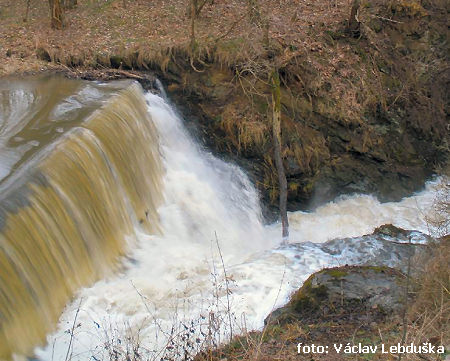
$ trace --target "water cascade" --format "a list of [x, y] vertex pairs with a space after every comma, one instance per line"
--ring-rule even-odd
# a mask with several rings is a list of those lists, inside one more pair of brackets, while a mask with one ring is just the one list
[[[163, 347], [186, 325], [197, 325], [196, 334], [213, 313], [218, 318], [231, 307], [232, 321], [251, 329], [262, 327], [264, 318], [275, 307], [284, 303], [290, 294], [312, 273], [323, 267], [371, 262], [393, 265], [397, 258], [396, 253], [383, 250], [388, 241], [363, 237], [332, 241], [340, 237], [355, 237], [370, 233], [381, 224], [390, 223], [406, 228], [428, 231], [422, 215], [433, 202], [434, 182], [425, 191], [399, 202], [382, 204], [374, 197], [357, 195], [340, 198], [311, 212], [289, 213], [292, 245], [280, 247], [280, 224], [263, 226], [257, 192], [243, 171], [203, 150], [186, 132], [182, 119], [167, 101], [154, 94], [144, 94], [138, 84], [129, 82], [91, 83], [50, 78], [45, 80], [15, 82], [0, 90], [0, 233], [0, 359], [30, 355], [31, 346], [40, 344], [47, 333], [47, 344], [34, 350], [34, 357], [41, 361], [108, 359], [137, 345], [124, 342], [140, 342], [139, 354], [146, 359], [163, 359], [163, 352], [176, 352]], [[223, 286], [225, 266], [230, 283], [227, 291]], [[223, 341], [231, 325], [217, 331]]]
[[[124, 268], [115, 274], [79, 291], [75, 300], [67, 306], [58, 323], [58, 331], [47, 336], [47, 347], [35, 350], [38, 360], [64, 361], [68, 351], [73, 361], [83, 361], [93, 357], [100, 360], [120, 355], [126, 360], [126, 353], [141, 345], [138, 351], [142, 358], [151, 360], [188, 358], [195, 353], [195, 346], [186, 357], [182, 339], [171, 343], [177, 335], [184, 335], [186, 325], [194, 325], [193, 346], [197, 337], [203, 340], [201, 332], [208, 334], [208, 321], [213, 313], [216, 320], [222, 319], [222, 326], [214, 329], [216, 341], [226, 340], [230, 327], [227, 315], [229, 302], [234, 330], [238, 332], [245, 326], [248, 330], [262, 327], [264, 319], [272, 309], [285, 303], [290, 293], [297, 289], [310, 274], [324, 267], [371, 262], [378, 264], [395, 265], [397, 253], [383, 248], [385, 244], [376, 239], [356, 238], [332, 241], [335, 237], [352, 237], [370, 233], [379, 226], [388, 222], [407, 229], [427, 230], [421, 214], [432, 204], [435, 184], [430, 182], [426, 191], [396, 203], [380, 203], [375, 197], [363, 195], [347, 196], [324, 205], [313, 212], [297, 212], [289, 214], [291, 227], [291, 242], [300, 244], [280, 247], [280, 224], [263, 226], [257, 193], [246, 175], [235, 165], [222, 161], [202, 149], [186, 132], [182, 119], [167, 101], [154, 94], [146, 94], [149, 112], [158, 131], [164, 174], [163, 202], [159, 210], [161, 234], [137, 232], [138, 243], [124, 262]], [[229, 300], [225, 289], [221, 255], [229, 278]], [[75, 319], [78, 326], [73, 337], [67, 333]], [[220, 256], [215, 237], [216, 233], [221, 252]]]
[[125, 239], [132, 242], [137, 227], [150, 233], [158, 230], [157, 206], [160, 202], [161, 175], [162, 171], [158, 147], [158, 137], [148, 112], [140, 84], [126, 81], [109, 84], [92, 84], [55, 78], [28, 81], [13, 81], [0, 87], [0, 162], [2, 166], [0, 194], [0, 359], [9, 359], [12, 353], [29, 354], [33, 346], [43, 341], [45, 334], [53, 328], [64, 306], [76, 290], [104, 276], [118, 264], [118, 258], [129, 248]]

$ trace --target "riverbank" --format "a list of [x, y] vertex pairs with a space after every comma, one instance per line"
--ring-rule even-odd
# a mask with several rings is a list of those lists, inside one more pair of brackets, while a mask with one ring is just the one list
[[[229, 342], [215, 349], [209, 349], [197, 355], [194, 361], [245, 360], [273, 361], [314, 360], [321, 361], [366, 360], [443, 360], [450, 354], [449, 321], [448, 275], [449, 237], [431, 241], [421, 246], [404, 244], [405, 250], [398, 264], [405, 272], [385, 266], [343, 266], [324, 269], [311, 275], [304, 283], [302, 287], [291, 295], [287, 304], [267, 315], [264, 330], [247, 332], [234, 338]], [[404, 242], [412, 233], [390, 226], [384, 226], [375, 231], [372, 236], [390, 234], [394, 242]]]
[[196, 22], [196, 46], [190, 47], [189, 21], [184, 1], [163, 2], [79, 1], [78, 7], [67, 11], [67, 28], [63, 31], [50, 29], [46, 5], [32, 4], [27, 22], [23, 22], [24, 4], [1, 0], [0, 75], [48, 72], [59, 72], [92, 79], [104, 79], [103, 74], [114, 68], [122, 71], [111, 77], [126, 77], [129, 71], [149, 73], [162, 79], [169, 94], [187, 119], [187, 123], [208, 148], [226, 159], [231, 159], [245, 168], [260, 191], [271, 219], [277, 203], [278, 189], [270, 133], [270, 88], [266, 76], [273, 67], [278, 68], [282, 82], [283, 157], [288, 181], [288, 205], [290, 210], [313, 208], [344, 193], [372, 193], [384, 201], [397, 200], [423, 187], [424, 181], [448, 158], [447, 103], [445, 92], [449, 77], [445, 55], [447, 34], [445, 3], [408, 1], [362, 3], [358, 13], [359, 26], [356, 33], [348, 33], [350, 4], [345, 1], [303, 3], [288, 1], [282, 3], [259, 1], [259, 19], [251, 19], [246, 3], [217, 1], [206, 5]]

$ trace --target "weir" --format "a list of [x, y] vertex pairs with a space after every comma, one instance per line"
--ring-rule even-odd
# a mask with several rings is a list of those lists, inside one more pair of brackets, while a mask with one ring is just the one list
[[91, 83], [52, 77], [8, 82], [0, 85], [0, 334], [0, 360], [10, 360], [13, 353], [28, 355], [36, 345], [43, 343], [46, 334], [53, 329], [65, 305], [80, 287], [85, 286], [106, 275], [118, 265], [118, 258], [126, 253], [128, 242], [133, 242], [136, 227], [141, 227], [147, 232], [158, 232], [157, 207], [160, 203], [162, 169], [158, 146], [158, 136], [149, 114], [142, 89], [139, 84], [129, 81], [114, 82], [109, 84]]

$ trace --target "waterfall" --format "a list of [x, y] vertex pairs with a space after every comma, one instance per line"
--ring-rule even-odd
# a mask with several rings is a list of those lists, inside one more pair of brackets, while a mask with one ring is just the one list
[[[348, 239], [342, 242], [327, 243], [332, 238], [363, 235], [386, 222], [426, 231], [426, 225], [419, 216], [422, 209], [430, 205], [433, 199], [433, 184], [424, 192], [400, 202], [381, 204], [375, 197], [357, 195], [344, 197], [321, 207], [314, 212], [297, 212], [289, 214], [291, 226], [291, 242], [301, 242], [301, 246], [279, 247], [280, 224], [263, 226], [257, 192], [245, 174], [235, 165], [222, 161], [200, 147], [184, 128], [183, 120], [170, 103], [155, 94], [146, 94], [148, 110], [158, 132], [163, 168], [163, 201], [159, 209], [161, 233], [155, 234], [137, 230], [138, 244], [124, 261], [124, 268], [115, 274], [79, 291], [75, 300], [68, 304], [58, 323], [58, 330], [47, 337], [47, 346], [36, 350], [38, 360], [64, 361], [69, 349], [73, 361], [82, 361], [94, 357], [101, 360], [116, 354], [126, 359], [127, 348], [141, 346], [138, 351], [143, 359], [183, 359], [183, 341], [170, 343], [175, 334], [184, 335], [185, 325], [194, 325], [193, 345], [202, 332], [207, 333], [210, 314], [226, 323], [217, 331], [221, 340], [225, 340], [229, 329], [227, 314], [227, 291], [224, 287], [222, 264], [215, 238], [216, 233], [229, 280], [229, 300], [236, 331], [245, 327], [249, 330], [262, 327], [264, 319], [274, 306], [281, 306], [310, 274], [324, 267], [368, 262], [384, 252], [377, 251], [383, 246], [378, 240]], [[393, 266], [397, 255], [393, 252], [391, 257], [376, 261]], [[79, 326], [73, 339], [66, 331], [75, 321]]]
[[[70, 360], [107, 359], [114, 354], [123, 356], [132, 341], [142, 346], [138, 351], [144, 359], [160, 359], [166, 343], [171, 341], [174, 332], [183, 335], [184, 325], [195, 325], [195, 337], [199, 336], [211, 314], [228, 322], [223, 316], [229, 301], [234, 321], [249, 330], [262, 327], [264, 319], [273, 308], [284, 303], [309, 275], [324, 267], [375, 261], [390, 265], [396, 264], [396, 252], [386, 257], [381, 240], [364, 237], [330, 241], [335, 238], [361, 236], [386, 223], [426, 231], [423, 215], [433, 202], [435, 183], [430, 183], [425, 191], [396, 203], [380, 203], [375, 197], [358, 195], [342, 197], [311, 212], [290, 212], [291, 242], [300, 244], [279, 247], [280, 224], [263, 225], [257, 192], [243, 171], [235, 165], [222, 161], [200, 147], [185, 130], [182, 119], [168, 100], [153, 94], [144, 94], [138, 84], [126, 81], [105, 84], [51, 78], [13, 83], [0, 89], [0, 232], [0, 360], [32, 355], [41, 361], [64, 361], [69, 354]], [[224, 289], [222, 267], [226, 267], [230, 289]], [[222, 340], [230, 326], [217, 331]], [[171, 346], [175, 356], [177, 346]]]
[[64, 307], [76, 290], [103, 277], [118, 265], [118, 258], [128, 250], [126, 238], [131, 242], [137, 227], [150, 233], [158, 230], [157, 206], [160, 202], [162, 168], [158, 147], [158, 137], [148, 111], [140, 84], [126, 81], [107, 85], [94, 86], [58, 78], [47, 80], [36, 80], [21, 88], [22, 82], [1, 88], [0, 150], [3, 157], [3, 180], [0, 187], [0, 359], [9, 359], [12, 353], [29, 354], [33, 347], [44, 340], [45, 335], [53, 329]]

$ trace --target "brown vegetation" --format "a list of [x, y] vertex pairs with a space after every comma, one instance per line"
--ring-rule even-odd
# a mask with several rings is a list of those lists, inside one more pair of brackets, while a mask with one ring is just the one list
[[270, 117], [271, 90], [269, 75], [275, 65], [279, 70], [281, 84], [282, 152], [287, 181], [289, 209], [296, 209], [328, 200], [342, 193], [363, 192], [374, 193], [384, 200], [398, 199], [417, 189], [449, 153], [446, 126], [447, 102], [444, 89], [448, 86], [446, 7], [445, 1], [387, 0], [351, 2], [346, 0], [302, 2], [292, 0], [204, 1], [194, 2], [195, 17], [189, 16], [188, 2], [182, 0], [164, 1], [79, 1], [76, 8], [66, 10], [67, 28], [62, 31], [51, 29], [44, 4], [31, 1], [27, 23], [22, 21], [26, 8], [26, 1], [0, 0], [1, 11], [0, 42], [0, 74], [58, 68], [95, 69], [109, 68], [151, 70], [164, 79], [173, 98], [180, 104], [188, 107], [185, 113], [196, 117], [207, 144], [220, 153], [237, 157], [250, 173], [268, 203], [275, 204], [279, 194], [278, 180], [267, 121]]

